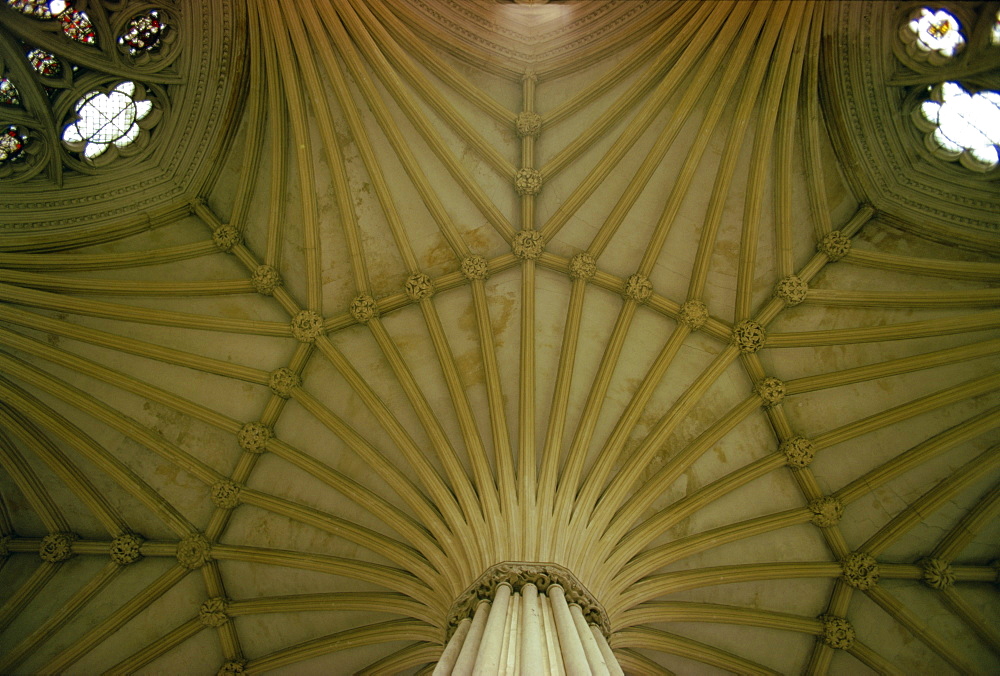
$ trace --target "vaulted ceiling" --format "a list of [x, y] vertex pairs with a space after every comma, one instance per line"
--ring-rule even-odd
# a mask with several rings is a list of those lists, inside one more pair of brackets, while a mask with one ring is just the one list
[[[102, 77], [148, 81], [162, 116], [142, 154], [93, 168], [59, 145], [39, 112], [19, 111], [16, 123], [37, 126], [39, 168], [30, 178], [0, 178], [0, 575], [0, 671], [7, 673], [426, 673], [442, 651], [452, 603], [488, 567], [502, 561], [548, 561], [569, 569], [607, 610], [611, 645], [627, 673], [986, 673], [1000, 670], [996, 563], [1000, 533], [1000, 259], [998, 178], [934, 158], [906, 116], [933, 72], [900, 61], [896, 28], [914, 6], [887, 3], [612, 1], [524, 5], [483, 0], [240, 0], [163, 3], [177, 32], [169, 61], [127, 64], [100, 31], [121, 21], [127, 2], [76, 2], [98, 20], [97, 52], [42, 36], [48, 47]], [[0, 5], [2, 44], [28, 40], [46, 25]], [[1000, 61], [985, 46], [961, 63], [969, 74]]]

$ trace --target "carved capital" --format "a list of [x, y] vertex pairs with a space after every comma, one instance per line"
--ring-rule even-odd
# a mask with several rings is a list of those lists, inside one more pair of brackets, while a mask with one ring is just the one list
[[519, 258], [523, 260], [532, 260], [537, 259], [541, 255], [543, 248], [543, 241], [541, 233], [536, 230], [521, 230], [515, 234], [512, 243], [512, 252]]
[[258, 454], [264, 452], [268, 440], [273, 437], [273, 432], [271, 428], [260, 422], [251, 422], [243, 425], [237, 436], [237, 440], [241, 448], [249, 452]]
[[596, 274], [597, 270], [597, 266], [595, 258], [589, 252], [582, 252], [573, 256], [570, 262], [570, 276], [575, 279], [588, 280], [593, 278]]
[[518, 114], [516, 118], [516, 130], [519, 137], [536, 137], [540, 132], [542, 121], [541, 116], [537, 113], [533, 112], [523, 111]]
[[626, 299], [635, 301], [640, 304], [644, 303], [652, 296], [652, 284], [646, 276], [637, 273], [628, 277], [625, 282], [623, 288], [623, 295]]
[[241, 243], [242, 239], [241, 233], [234, 227], [228, 224], [225, 224], [214, 230], [212, 237], [214, 245], [223, 252], [229, 252], [237, 245]]
[[764, 327], [759, 323], [753, 320], [744, 320], [735, 326], [733, 330], [732, 337], [734, 344], [738, 346], [741, 352], [746, 353], [754, 353], [761, 349], [764, 345], [766, 340], [766, 333]]
[[794, 306], [799, 304], [805, 300], [808, 292], [808, 284], [796, 275], [790, 275], [778, 281], [775, 287], [774, 292], [775, 297], [779, 298], [785, 302], [786, 306]]
[[703, 327], [709, 318], [709, 313], [706, 304], [699, 300], [690, 300], [681, 305], [680, 310], [680, 322], [692, 330], [696, 331]]
[[812, 513], [811, 522], [817, 526], [826, 528], [835, 526], [841, 518], [843, 513], [843, 505], [838, 499], [828, 496], [812, 500], [809, 504], [809, 508]]
[[251, 282], [256, 292], [263, 295], [270, 296], [276, 288], [280, 286], [282, 281], [279, 272], [273, 267], [269, 265], [259, 265], [254, 270], [251, 277]]
[[176, 549], [176, 558], [181, 566], [188, 569], [197, 569], [203, 566], [207, 561], [211, 560], [211, 545], [207, 539], [201, 534], [194, 534], [186, 537], [179, 542]]
[[241, 486], [229, 480], [226, 480], [214, 483], [211, 489], [211, 500], [216, 507], [223, 509], [232, 509], [239, 505], [240, 499]]
[[918, 562], [922, 570], [922, 579], [925, 584], [934, 589], [941, 590], [954, 584], [955, 580], [955, 574], [950, 564], [944, 560], [933, 558], [926, 558]]
[[485, 257], [478, 255], [471, 255], [464, 258], [461, 263], [461, 270], [466, 279], [471, 280], [485, 280], [489, 273], [488, 262]]
[[272, 392], [281, 398], [288, 399], [291, 395], [291, 389], [301, 386], [301, 379], [299, 375], [287, 367], [282, 367], [270, 373], [269, 376], [268, 385]]
[[847, 237], [839, 230], [835, 230], [825, 235], [817, 244], [817, 250], [827, 255], [831, 261], [837, 261], [843, 258], [849, 253], [851, 246], [851, 240]]
[[471, 616], [480, 601], [484, 599], [492, 600], [498, 586], [502, 584], [509, 584], [514, 592], [518, 592], [526, 584], [534, 584], [540, 593], [545, 593], [551, 585], [558, 584], [564, 591], [567, 603], [579, 605], [588, 623], [596, 624], [606, 636], [610, 636], [610, 626], [606, 612], [603, 607], [569, 570], [559, 565], [548, 563], [504, 562], [493, 566], [477, 579], [455, 602], [451, 607], [446, 638], [450, 637], [461, 620]]
[[302, 310], [294, 316], [291, 322], [291, 331], [294, 337], [301, 342], [306, 343], [310, 343], [315, 341], [323, 331], [323, 319], [319, 314], [311, 310]]
[[782, 402], [786, 394], [786, 388], [784, 382], [777, 378], [773, 377], [766, 377], [757, 383], [754, 389], [755, 393], [763, 399], [763, 405], [769, 407], [774, 406]]
[[535, 169], [529, 168], [521, 168], [516, 171], [514, 184], [516, 192], [520, 195], [525, 196], [531, 196], [539, 193], [542, 183], [541, 172]]
[[202, 603], [199, 609], [199, 619], [204, 626], [217, 627], [224, 625], [229, 619], [227, 612], [229, 603], [227, 599], [220, 597], [213, 597]]
[[78, 537], [72, 533], [51, 533], [42, 538], [39, 550], [39, 555], [42, 560], [51, 563], [59, 563], [72, 557], [72, 544]]
[[408, 278], [405, 284], [405, 292], [409, 299], [413, 301], [418, 301], [422, 299], [431, 297], [434, 292], [433, 282], [429, 276], [423, 273], [415, 273]]
[[141, 556], [140, 548], [144, 540], [135, 534], [127, 533], [115, 537], [112, 541], [109, 550], [110, 557], [113, 562], [122, 566], [128, 565], [138, 560]]
[[841, 562], [842, 570], [842, 579], [852, 587], [863, 590], [867, 590], [876, 584], [879, 578], [879, 569], [878, 564], [872, 556], [863, 552], [854, 552]]
[[354, 298], [350, 307], [350, 312], [353, 318], [360, 323], [364, 324], [378, 315], [378, 308], [376, 302], [372, 296], [365, 294], [361, 294]]
[[852, 625], [845, 619], [831, 614], [823, 614], [818, 617], [823, 623], [823, 639], [826, 644], [833, 648], [843, 650], [847, 650], [853, 645], [855, 638], [855, 632]]

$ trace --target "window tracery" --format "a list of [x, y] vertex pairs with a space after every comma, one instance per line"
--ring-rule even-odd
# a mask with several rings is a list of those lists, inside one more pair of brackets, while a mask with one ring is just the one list
[[97, 37], [94, 27], [86, 13], [81, 11], [72, 10], [67, 5], [67, 10], [62, 12], [59, 17], [63, 32], [69, 38], [87, 45], [96, 43]]
[[72, 147], [81, 145], [84, 158], [94, 159], [107, 151], [112, 145], [120, 149], [129, 145], [137, 139], [141, 131], [140, 122], [146, 119], [152, 110], [152, 101], [141, 99], [142, 93], [137, 91], [137, 84], [126, 80], [106, 94], [96, 91], [89, 92], [77, 102], [75, 109], [78, 120], [66, 126], [62, 139]]
[[14, 125], [10, 125], [4, 130], [0, 136], [0, 164], [19, 160], [23, 155], [25, 140], [23, 136]]
[[976, 14], [975, 10], [964, 6], [955, 7], [918, 7], [900, 24], [899, 32], [906, 51], [895, 51], [902, 63], [918, 75], [906, 77], [912, 82], [922, 82], [910, 94], [911, 117], [915, 126], [923, 135], [924, 147], [937, 158], [960, 163], [964, 168], [981, 173], [994, 169], [1000, 160], [1000, 93], [983, 88], [991, 81], [981, 79], [982, 63], [994, 62], [996, 46], [1000, 41], [1000, 14]]
[[949, 160], [958, 160], [967, 168], [977, 171], [987, 171], [995, 167], [1000, 159], [997, 148], [1000, 143], [1000, 92], [984, 91], [971, 94], [956, 82], [945, 82], [931, 89], [931, 98], [921, 104], [914, 117], [919, 127], [928, 132], [926, 139], [927, 146], [937, 156]]
[[916, 11], [914, 17], [900, 29], [909, 54], [920, 61], [925, 60], [937, 65], [943, 64], [961, 50], [965, 43], [959, 23], [955, 16], [944, 10], [934, 11], [925, 7]]
[[21, 102], [19, 93], [12, 81], [7, 78], [0, 78], [0, 104], [15, 106], [19, 106]]
[[[3, 179], [22, 181], [43, 173], [56, 182], [66, 169], [89, 173], [118, 158], [138, 158], [149, 145], [149, 133], [168, 105], [167, 88], [178, 81], [175, 63], [179, 6], [157, 6], [130, 0], [2, 0], [0, 12], [8, 13], [0, 26], [0, 53], [22, 57], [5, 60], [0, 69], [0, 134], [12, 123], [30, 139], [29, 157], [13, 172], [9, 169], [0, 172]], [[94, 54], [84, 64], [73, 57], [82, 53], [76, 45], [83, 45]], [[9, 118], [2, 111], [15, 106]], [[123, 67], [135, 71], [125, 76]]]
[[41, 49], [32, 49], [27, 54], [28, 60], [34, 70], [40, 75], [47, 77], [58, 77], [62, 72], [62, 67], [55, 55]]
[[92, 22], [86, 12], [74, 9], [68, 0], [7, 0], [8, 5], [24, 14], [40, 20], [58, 19], [65, 35], [72, 39], [85, 44], [96, 44], [97, 35]]
[[49, 19], [53, 18], [53, 12], [49, 5], [55, 5], [57, 13], [64, 9], [65, 4], [64, 0], [7, 0], [7, 4], [11, 7], [29, 16], [41, 19]]
[[154, 9], [130, 20], [124, 32], [117, 42], [133, 57], [144, 52], [151, 52], [159, 49], [162, 43], [162, 39], [170, 27], [162, 21], [159, 10]]

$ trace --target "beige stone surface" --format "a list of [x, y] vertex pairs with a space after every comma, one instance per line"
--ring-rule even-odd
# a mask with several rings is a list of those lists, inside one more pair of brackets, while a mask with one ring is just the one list
[[[0, 122], [29, 126], [49, 165], [0, 179], [0, 651], [0, 673], [215, 673], [232, 661], [252, 674], [429, 673], [445, 646], [451, 605], [483, 572], [502, 561], [549, 562], [571, 571], [607, 611], [611, 646], [626, 673], [987, 673], [999, 670], [995, 562], [999, 558], [1000, 210], [996, 173], [979, 175], [930, 155], [908, 117], [921, 88], [993, 58], [982, 39], [948, 67], [913, 63], [894, 42], [902, 15], [886, 3], [609, 0], [528, 5], [490, 0], [178, 1], [176, 61], [121, 65], [111, 52], [122, 3], [89, 1], [101, 38], [93, 53], [0, 3], [0, 65], [34, 97], [28, 109], [0, 109]], [[164, 114], [145, 151], [103, 167], [89, 167], [57, 142], [60, 120], [39, 114], [44, 92], [14, 54], [31, 39], [90, 71], [160, 86]], [[880, 576], [867, 590], [846, 584], [840, 563], [854, 554], [873, 557]], [[141, 558], [124, 566], [111, 562], [109, 543], [128, 532], [142, 536]], [[69, 559], [51, 564], [38, 557], [43, 537], [74, 533]], [[846, 649], [824, 641], [824, 614], [850, 623], [855, 639]], [[928, 557], [951, 566], [955, 583], [935, 588], [922, 581]], [[774, 288], [794, 274], [808, 287], [804, 300], [786, 305]], [[212, 598], [226, 599], [226, 617], [206, 627], [198, 609]], [[830, 497], [844, 505], [836, 523], [817, 518], [809, 506]], [[237, 442], [247, 422], [274, 430], [250, 449]], [[782, 381], [784, 398], [765, 402], [754, 389], [766, 377]], [[196, 566], [176, 548], [201, 534], [208, 545]], [[254, 272], [271, 265], [282, 283], [261, 293]], [[53, 95], [62, 116], [86, 79]], [[278, 368], [300, 377], [283, 392], [268, 387]], [[212, 500], [220, 481], [239, 487], [238, 500]], [[541, 119], [537, 134], [517, 131], [534, 113]], [[487, 276], [462, 266], [482, 256]]]

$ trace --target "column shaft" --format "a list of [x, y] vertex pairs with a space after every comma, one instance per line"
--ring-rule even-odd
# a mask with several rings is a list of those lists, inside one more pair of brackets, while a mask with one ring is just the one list
[[499, 669], [500, 659], [504, 641], [504, 632], [507, 622], [507, 613], [512, 590], [508, 584], [502, 584], [497, 587], [479, 650], [479, 654], [472, 672], [476, 676], [497, 676]]
[[484, 600], [479, 603], [476, 609], [472, 623], [452, 672], [453, 676], [470, 676], [475, 665], [483, 635], [490, 614], [491, 604]]
[[546, 591], [551, 603], [558, 634], [563, 662], [567, 673], [575, 676], [591, 674], [589, 663], [586, 656], [580, 636], [577, 630], [566, 601], [563, 589], [558, 585], [551, 585]]
[[605, 658], [605, 662], [612, 676], [626, 676], [600, 628], [596, 625], [589, 625], [594, 638]]
[[580, 606], [572, 603], [569, 608], [591, 670], [594, 676], [610, 676], [604, 657], [584, 617]]
[[528, 583], [524, 585], [521, 590], [522, 618], [522, 640], [520, 646], [520, 668], [524, 673], [531, 674], [535, 673], [539, 674], [544, 673], [543, 646], [542, 642], [543, 638], [541, 616], [541, 610], [536, 585]]
[[472, 624], [472, 620], [468, 617], [459, 622], [455, 631], [445, 648], [434, 669], [433, 676], [446, 676], [451, 674], [456, 663]]

